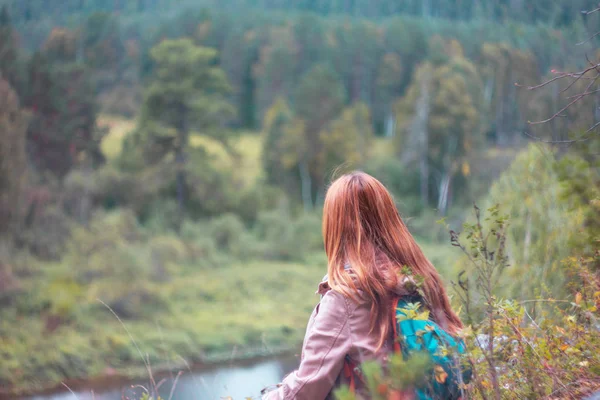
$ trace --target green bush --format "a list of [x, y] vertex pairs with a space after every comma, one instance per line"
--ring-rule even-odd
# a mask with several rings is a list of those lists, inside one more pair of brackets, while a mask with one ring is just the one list
[[62, 208], [55, 205], [51, 205], [46, 207], [40, 207], [40, 209], [32, 210], [31, 221], [27, 228], [23, 230], [21, 239], [25, 248], [26, 248], [33, 254], [43, 260], [59, 260], [66, 250], [73, 226], [73, 222], [65, 213]]
[[[451, 232], [451, 244], [461, 249], [467, 256], [465, 270], [454, 285], [456, 300], [461, 309], [461, 316], [466, 325], [458, 335], [466, 344], [467, 352], [460, 357], [461, 364], [471, 366], [472, 381], [462, 387], [465, 398], [478, 400], [582, 398], [600, 389], [600, 332], [597, 325], [600, 320], [600, 283], [590, 268], [598, 259], [570, 257], [562, 262], [570, 275], [572, 294], [565, 298], [539, 298], [528, 300], [503, 300], [496, 296], [497, 285], [510, 260], [507, 237], [510, 227], [508, 218], [495, 207], [489, 209], [485, 217], [476, 207], [474, 222], [465, 224], [463, 235]], [[368, 387], [368, 395], [375, 400], [393, 398], [392, 394], [399, 390], [413, 390], [420, 385], [430, 367], [426, 358], [405, 360], [400, 356], [394, 356], [385, 370], [375, 363], [366, 363], [361, 367]], [[338, 400], [356, 400], [356, 395], [344, 387], [336, 392]]]

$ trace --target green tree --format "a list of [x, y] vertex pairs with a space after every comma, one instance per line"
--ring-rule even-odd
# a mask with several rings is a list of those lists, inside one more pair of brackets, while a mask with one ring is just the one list
[[304, 75], [295, 91], [294, 104], [297, 118], [301, 121], [302, 129], [295, 129], [291, 131], [301, 135], [290, 142], [297, 148], [295, 163], [299, 169], [303, 188], [310, 188], [310, 203], [305, 202], [309, 199], [304, 195], [305, 207], [311, 209], [323, 194], [326, 172], [321, 161], [321, 154], [323, 150], [323, 144], [321, 138], [322, 131], [328, 127], [331, 121], [337, 117], [344, 107], [346, 96], [344, 87], [335, 71], [328, 66], [320, 64], [315, 66]]
[[20, 107], [17, 95], [6, 80], [0, 78], [0, 238], [4, 235], [13, 236], [19, 223], [19, 209], [22, 205], [22, 195], [26, 172], [26, 158], [25, 149], [26, 145], [27, 115]]
[[323, 170], [328, 173], [341, 166], [345, 169], [351, 169], [362, 168], [368, 156], [374, 138], [369, 108], [364, 104], [358, 103], [345, 109], [338, 118], [332, 121], [328, 128], [324, 129], [320, 135], [323, 150], [320, 155]]
[[478, 107], [479, 101], [477, 96], [479, 79], [475, 66], [463, 57], [459, 47], [449, 43], [448, 61], [441, 59], [439, 64], [425, 63], [418, 68], [415, 77], [404, 98], [399, 101], [396, 107], [400, 131], [396, 138], [396, 148], [404, 163], [418, 162], [421, 176], [421, 197], [424, 204], [431, 203], [430, 198], [436, 198], [435, 204], [440, 213], [444, 215], [451, 204], [453, 182], [459, 177], [469, 176], [469, 155], [483, 139]]
[[102, 12], [98, 12], [89, 16], [83, 28], [82, 42], [81, 44], [86, 63], [93, 68], [99, 70], [107, 70], [114, 71], [118, 69], [123, 59], [125, 52], [125, 46], [121, 37], [119, 20], [109, 13]]
[[218, 53], [213, 49], [197, 46], [189, 38], [177, 40], [165, 40], [152, 49], [151, 53], [155, 66], [153, 77], [146, 91], [138, 129], [145, 145], [147, 161], [154, 163], [164, 160], [168, 155], [174, 159], [176, 167], [177, 200], [181, 214], [184, 210], [186, 198], [185, 189], [187, 153], [190, 149], [190, 135], [192, 131], [212, 137], [229, 147], [229, 137], [226, 125], [234, 115], [234, 108], [225, 100], [230, 89], [224, 71], [214, 64]]
[[253, 74], [257, 84], [256, 91], [256, 110], [258, 119], [262, 120], [266, 111], [278, 97], [284, 97], [288, 96], [292, 93], [295, 81], [297, 66], [297, 58], [298, 46], [290, 26], [274, 27], [269, 29], [267, 43], [261, 47], [259, 58], [254, 68]]
[[44, 170], [60, 177], [64, 176], [75, 166], [84, 164], [89, 165], [100, 165], [104, 160], [100, 147], [103, 131], [96, 126], [97, 109], [95, 92], [92, 82], [92, 72], [84, 64], [75, 61], [76, 35], [67, 29], [54, 29], [42, 46], [42, 50], [37, 52], [29, 59], [27, 67], [27, 83], [24, 88], [23, 104], [33, 112], [28, 132], [28, 148], [32, 164], [40, 170]]
[[283, 98], [278, 98], [266, 112], [263, 124], [264, 139], [263, 141], [262, 162], [266, 177], [267, 183], [283, 188], [291, 197], [298, 195], [298, 175], [295, 170], [290, 171], [289, 167], [286, 163], [286, 153], [290, 151], [287, 147], [284, 139], [290, 127], [294, 118], [293, 113], [288, 104]]
[[18, 49], [16, 32], [12, 25], [9, 13], [8, 8], [5, 4], [0, 10], [0, 78], [4, 78], [6, 80], [14, 87], [19, 83]]
[[[488, 205], [498, 204], [501, 212], [509, 215], [511, 222], [507, 231], [507, 239], [509, 266], [505, 272], [506, 279], [501, 284], [505, 295], [515, 296], [519, 299], [528, 299], [535, 295], [533, 288], [545, 286], [556, 291], [550, 295], [559, 295], [558, 291], [564, 290], [564, 274], [560, 263], [572, 253], [572, 244], [577, 240], [586, 215], [583, 208], [571, 207], [564, 199], [555, 156], [550, 148], [538, 145], [531, 145], [522, 152], [492, 186], [486, 200]], [[586, 177], [587, 186], [593, 182]]]
[[484, 82], [484, 92], [483, 105], [490, 119], [492, 135], [498, 145], [510, 145], [522, 137], [522, 133], [526, 128], [527, 120], [532, 118], [533, 111], [539, 111], [542, 101], [533, 101], [535, 94], [523, 88], [516, 87], [516, 83], [523, 85], [535, 85], [540, 79], [537, 62], [532, 53], [514, 48], [506, 44], [484, 43], [481, 50], [482, 65], [481, 69]]
[[400, 96], [403, 74], [403, 67], [399, 54], [392, 52], [388, 52], [383, 56], [377, 72], [375, 91], [373, 102], [373, 116], [380, 127], [380, 130], [384, 131], [386, 136], [393, 135], [394, 116], [393, 115], [393, 103], [396, 98]]

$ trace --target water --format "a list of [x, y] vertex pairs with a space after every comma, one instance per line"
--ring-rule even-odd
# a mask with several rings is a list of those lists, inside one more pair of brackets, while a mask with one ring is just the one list
[[[180, 376], [172, 396], [172, 400], [221, 400], [230, 396], [234, 400], [244, 400], [248, 398], [260, 399], [260, 390], [266, 386], [280, 382], [283, 377], [298, 366], [298, 358], [288, 356], [277, 359], [273, 359], [243, 366], [222, 367], [211, 370], [192, 373], [188, 372]], [[67, 392], [63, 393], [31, 397], [27, 400], [107, 400], [136, 399], [143, 393], [143, 389], [139, 388], [132, 389], [130, 385], [120, 388], [114, 388], [104, 391], [95, 390], [94, 394], [90, 391], [81, 391], [74, 394]], [[158, 388], [162, 398], [168, 400], [173, 385], [173, 379], [169, 378]], [[147, 387], [147, 382], [139, 382]]]

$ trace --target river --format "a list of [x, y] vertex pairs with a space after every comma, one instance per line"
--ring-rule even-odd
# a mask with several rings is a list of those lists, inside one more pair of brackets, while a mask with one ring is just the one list
[[[244, 365], [234, 365], [207, 370], [183, 373], [179, 378], [172, 395], [172, 400], [221, 400], [230, 396], [233, 400], [260, 399], [260, 390], [264, 387], [279, 382], [288, 373], [298, 366], [298, 358], [291, 356], [274, 359], [266, 360]], [[79, 391], [74, 394], [67, 391], [55, 394], [30, 397], [26, 400], [107, 400], [136, 399], [143, 393], [142, 387], [132, 388], [130, 384], [124, 387], [119, 387], [101, 390], [96, 389], [93, 394], [91, 390]], [[163, 400], [168, 400], [173, 386], [174, 378], [168, 378], [160, 385], [159, 392]], [[148, 383], [141, 381], [133, 383], [147, 387]]]

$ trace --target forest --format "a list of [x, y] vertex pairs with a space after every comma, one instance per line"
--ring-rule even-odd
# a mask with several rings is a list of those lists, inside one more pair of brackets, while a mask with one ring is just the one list
[[[159, 370], [268, 356], [298, 350], [309, 315], [319, 297], [311, 296], [326, 271], [320, 216], [327, 184], [342, 173], [360, 168], [389, 187], [409, 228], [445, 280], [455, 306], [469, 326], [465, 339], [482, 334], [510, 340], [499, 349], [472, 345], [471, 361], [477, 368], [469, 399], [579, 398], [600, 388], [600, 137], [600, 50], [600, 10], [595, 0], [255, 0], [62, 0], [0, 0], [0, 398], [45, 392], [67, 381], [115, 374], [132, 378], [144, 376], [150, 364]], [[371, 366], [372, 379], [389, 387], [414, 383], [397, 381]], [[399, 359], [399, 375], [412, 368]]]

